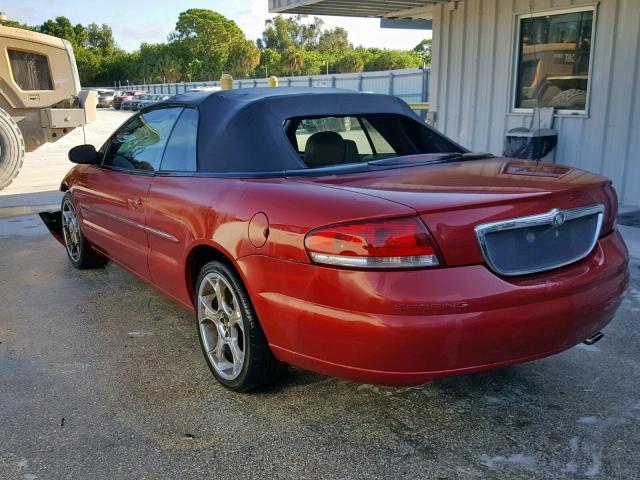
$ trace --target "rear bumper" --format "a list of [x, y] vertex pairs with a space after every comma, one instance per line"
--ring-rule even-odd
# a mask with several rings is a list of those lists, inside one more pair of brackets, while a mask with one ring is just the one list
[[488, 369], [541, 358], [570, 348], [606, 326], [614, 316], [629, 280], [627, 250], [618, 232], [599, 240], [593, 252], [581, 262], [551, 272], [512, 279], [500, 278], [481, 265], [439, 269], [398, 272], [360, 272], [315, 266], [259, 256], [241, 257], [239, 264], [260, 320], [273, 351], [280, 360], [319, 372], [365, 382], [395, 385], [418, 384], [439, 377]]

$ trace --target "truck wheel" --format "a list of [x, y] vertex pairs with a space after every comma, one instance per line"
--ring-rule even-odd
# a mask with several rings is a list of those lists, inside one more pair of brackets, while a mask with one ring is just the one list
[[553, 97], [550, 104], [556, 108], [584, 108], [586, 104], [586, 93], [584, 90], [576, 89], [570, 89], [564, 91]]
[[23, 162], [25, 151], [24, 143], [22, 135], [16, 123], [6, 111], [0, 109], [0, 190], [4, 189], [12, 182], [19, 172]]

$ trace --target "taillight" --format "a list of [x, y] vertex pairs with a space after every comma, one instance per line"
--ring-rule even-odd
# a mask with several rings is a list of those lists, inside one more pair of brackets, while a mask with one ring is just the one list
[[313, 230], [305, 237], [305, 246], [313, 263], [355, 268], [387, 269], [392, 268], [418, 268], [439, 266], [439, 262], [434, 243], [424, 224], [416, 217], [398, 219], [341, 224]]
[[601, 230], [601, 236], [607, 235], [615, 229], [618, 211], [618, 199], [617, 194], [613, 186], [610, 184], [605, 186], [604, 190], [607, 197], [607, 205], [605, 209], [605, 216]]

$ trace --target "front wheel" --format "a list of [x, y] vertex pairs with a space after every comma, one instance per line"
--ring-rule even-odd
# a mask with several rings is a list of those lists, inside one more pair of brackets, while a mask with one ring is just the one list
[[71, 193], [67, 192], [63, 197], [61, 209], [62, 231], [66, 249], [69, 259], [74, 267], [80, 269], [86, 269], [100, 267], [107, 263], [107, 258], [95, 251], [85, 237], [81, 230], [79, 220], [72, 200]]
[[201, 347], [206, 361], [214, 377], [225, 387], [235, 391], [248, 391], [265, 385], [277, 377], [286, 367], [273, 356], [250, 302], [247, 292], [238, 275], [226, 265], [216, 260], [206, 264], [202, 269], [196, 285], [196, 319]]

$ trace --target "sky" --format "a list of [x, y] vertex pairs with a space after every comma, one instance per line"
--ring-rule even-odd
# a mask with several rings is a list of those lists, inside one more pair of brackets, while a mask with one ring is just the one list
[[[179, 13], [190, 8], [205, 8], [214, 10], [235, 21], [249, 39], [254, 40], [260, 37], [266, 19], [274, 15], [268, 14], [268, 0], [189, 0], [184, 2], [173, 0], [140, 0], [112, 3], [93, 0], [23, 0], [19, 2], [5, 3], [3, 7], [8, 19], [30, 24], [41, 24], [45, 20], [59, 16], [66, 16], [74, 23], [88, 24], [92, 22], [111, 25], [118, 46], [130, 51], [134, 50], [143, 42], [153, 43], [165, 41], [169, 33], [173, 30]], [[339, 26], [346, 28], [349, 32], [350, 41], [357, 46], [405, 49], [411, 49], [425, 37], [429, 37], [431, 32], [415, 30], [380, 29], [378, 19], [321, 16], [328, 28]]]

